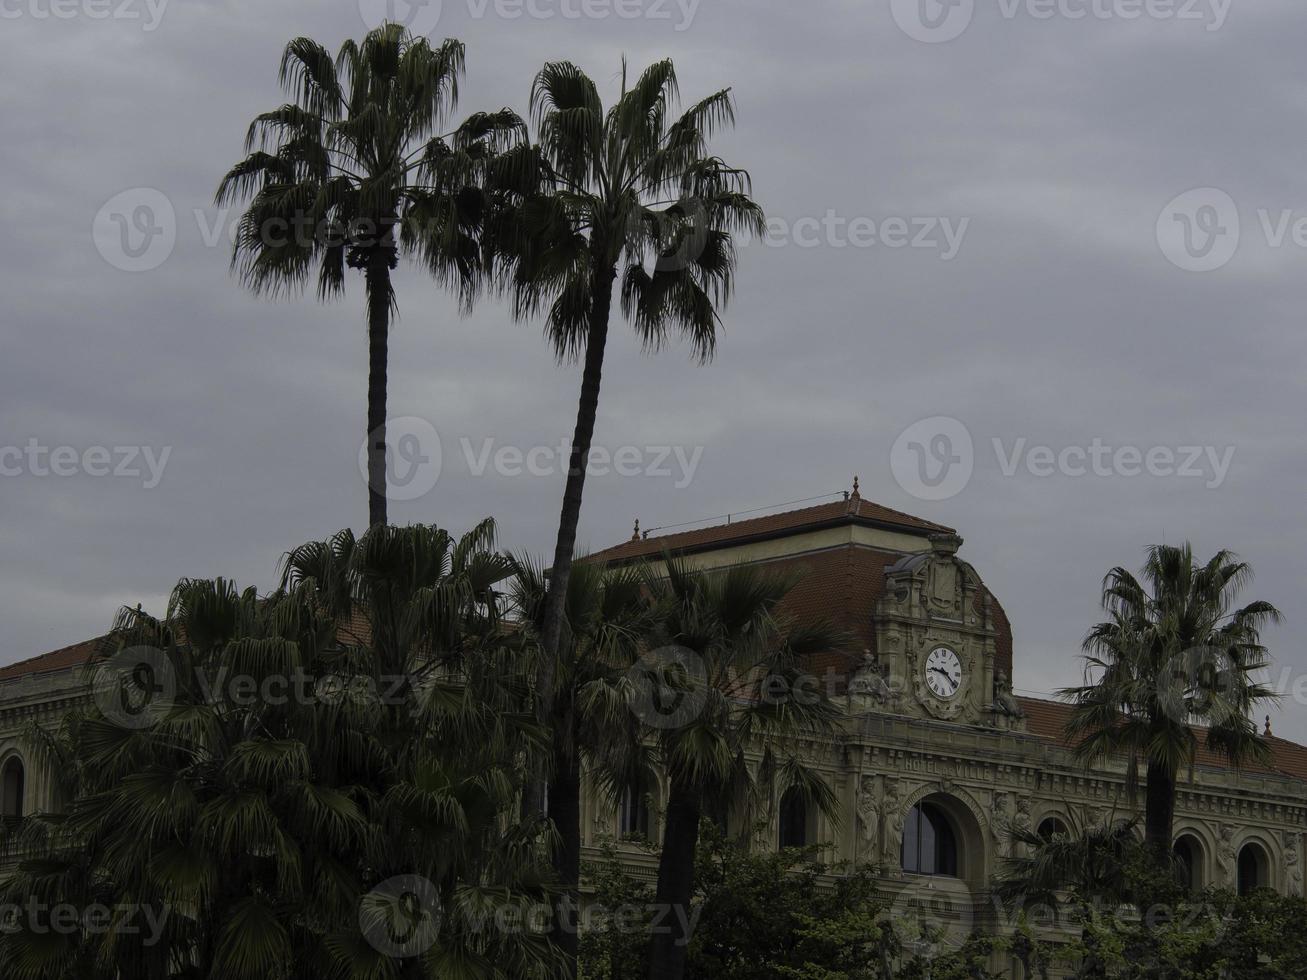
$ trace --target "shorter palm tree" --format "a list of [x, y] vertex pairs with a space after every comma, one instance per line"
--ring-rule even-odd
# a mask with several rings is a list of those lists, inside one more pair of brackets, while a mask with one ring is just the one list
[[1016, 846], [1016, 856], [1008, 859], [996, 882], [995, 891], [1003, 900], [1017, 900], [1057, 907], [1071, 893], [1084, 900], [1120, 904], [1131, 899], [1131, 872], [1141, 853], [1137, 821], [1124, 820], [1086, 829], [1083, 835], [1058, 834], [1046, 836], [1027, 830], [1012, 830], [1012, 840]]
[[[667, 773], [668, 793], [656, 896], [658, 908], [687, 910], [693, 898], [695, 854], [702, 819], [730, 815], [747, 828], [772, 811], [778, 794], [837, 819], [837, 804], [833, 791], [797, 753], [795, 739], [830, 732], [837, 710], [819, 689], [802, 683], [805, 657], [841, 646], [845, 635], [824, 622], [795, 620], [781, 608], [796, 580], [748, 565], [695, 572], [680, 560], [666, 557], [666, 578], [652, 580], [649, 587], [660, 610], [656, 648], [648, 653], [628, 676], [631, 700], [659, 766]], [[685, 931], [686, 915], [670, 915], [667, 928], [651, 937], [649, 980], [679, 980], [684, 974], [689, 936]]]
[[1060, 692], [1075, 705], [1066, 732], [1077, 742], [1076, 755], [1090, 765], [1121, 757], [1129, 762], [1129, 782], [1133, 792], [1140, 763], [1146, 764], [1145, 839], [1159, 862], [1171, 854], [1177, 775], [1193, 763], [1200, 742], [1235, 764], [1269, 761], [1269, 750], [1251, 717], [1260, 702], [1275, 698], [1275, 691], [1255, 678], [1270, 662], [1260, 636], [1265, 626], [1279, 621], [1279, 612], [1269, 602], [1257, 601], [1236, 608], [1237, 595], [1253, 576], [1251, 568], [1228, 551], [1220, 551], [1204, 564], [1198, 564], [1188, 543], [1182, 546], [1155, 546], [1149, 549], [1141, 580], [1122, 567], [1113, 568], [1104, 579], [1102, 605], [1111, 618], [1093, 628], [1085, 639], [1086, 683]]
[[[1077, 978], [1104, 980], [1108, 974], [1091, 919], [1104, 908], [1112, 909], [1138, 899], [1141, 869], [1152, 864], [1139, 838], [1137, 821], [1118, 821], [1088, 829], [1079, 837], [1059, 833], [1050, 837], [1028, 830], [1013, 830], [1012, 839], [1017, 846], [1017, 856], [1009, 859], [995, 882], [995, 897], [1014, 906], [1042, 905], [1052, 910], [1071, 903], [1080, 915], [1083, 952]], [[1026, 961], [1027, 975], [1037, 952], [1026, 929], [1016, 936], [1014, 953]], [[1046, 977], [1048, 964], [1040, 964]]]

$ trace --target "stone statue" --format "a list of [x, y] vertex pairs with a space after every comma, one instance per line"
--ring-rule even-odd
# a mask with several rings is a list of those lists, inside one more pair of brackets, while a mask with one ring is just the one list
[[1010, 857], [1024, 856], [1028, 851], [1028, 845], [1016, 839], [1016, 835], [1029, 835], [1033, 829], [1030, 799], [1022, 797], [1017, 799], [1017, 811], [1012, 823], [1014, 834], [1012, 839]]
[[857, 855], [870, 863], [877, 861], [883, 852], [880, 845], [881, 805], [876, 790], [876, 779], [872, 776], [863, 776], [860, 783], [857, 805], [858, 839]]
[[1025, 717], [1025, 713], [1018, 700], [1013, 694], [1011, 684], [1007, 674], [1002, 670], [998, 670], [995, 676], [995, 695], [992, 710], [996, 713], [1015, 719], [1021, 719]]
[[883, 846], [883, 862], [886, 868], [901, 869], [901, 856], [905, 816], [903, 811], [901, 794], [896, 780], [886, 778], [882, 811], [885, 827]]
[[893, 693], [887, 680], [888, 666], [881, 664], [866, 650], [861, 662], [850, 681], [848, 688], [849, 705], [851, 709], [865, 711], [890, 703], [893, 699]]
[[994, 844], [994, 851], [996, 855], [1010, 854], [1011, 849], [1010, 831], [1013, 823], [1011, 795], [1005, 792], [996, 792], [993, 797], [993, 804], [991, 816], [991, 834]]
[[1236, 861], [1233, 839], [1234, 833], [1234, 826], [1225, 823], [1220, 829], [1216, 858], [1220, 885], [1234, 886], [1237, 880], [1235, 875]]
[[1287, 887], [1289, 895], [1295, 897], [1304, 897], [1304, 874], [1301, 859], [1298, 834], [1290, 832], [1286, 836], [1285, 862]]

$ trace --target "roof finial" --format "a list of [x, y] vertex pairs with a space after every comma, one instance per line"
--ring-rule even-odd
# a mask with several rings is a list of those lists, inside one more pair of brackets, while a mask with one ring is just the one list
[[1271, 717], [1268, 713], [1266, 717], [1264, 734], [1266, 738], [1272, 737], [1273, 733], [1272, 732]]
[[860, 497], [860, 492], [859, 477], [855, 474], [853, 481], [853, 485], [852, 496], [856, 498]]
[[635, 519], [633, 532], [631, 541], [640, 541], [640, 523], [638, 518]]

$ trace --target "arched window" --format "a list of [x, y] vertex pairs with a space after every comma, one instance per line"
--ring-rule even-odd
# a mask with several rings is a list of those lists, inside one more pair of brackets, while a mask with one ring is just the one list
[[779, 810], [779, 847], [784, 848], [805, 847], [808, 843], [808, 811], [807, 802], [797, 789], [791, 788], [782, 797]]
[[25, 779], [24, 766], [19, 758], [12, 756], [4, 766], [0, 781], [0, 813], [4, 818], [17, 820], [24, 815]]
[[912, 808], [907, 815], [904, 826], [902, 849], [902, 868], [906, 873], [957, 877], [959, 868], [957, 835], [952, 823], [942, 809], [933, 803], [925, 801]]
[[1240, 895], [1247, 895], [1258, 889], [1269, 886], [1269, 860], [1265, 851], [1258, 843], [1248, 843], [1241, 849], [1238, 859], [1238, 873], [1237, 890]]
[[639, 778], [624, 791], [619, 802], [618, 819], [619, 837], [640, 837], [649, 838], [651, 826], [649, 799], [649, 782], [645, 779]]
[[1055, 837], [1070, 837], [1068, 826], [1059, 818], [1055, 816], [1050, 816], [1041, 821], [1037, 829], [1037, 835], [1045, 841], [1050, 841]]
[[1192, 835], [1184, 835], [1177, 839], [1173, 848], [1175, 874], [1178, 884], [1187, 891], [1196, 892], [1202, 889], [1202, 847]]

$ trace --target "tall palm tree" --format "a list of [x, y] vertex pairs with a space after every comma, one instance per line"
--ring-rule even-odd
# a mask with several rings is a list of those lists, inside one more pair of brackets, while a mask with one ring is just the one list
[[[835, 820], [838, 806], [832, 789], [795, 753], [794, 738], [829, 731], [837, 711], [820, 690], [801, 683], [803, 661], [811, 654], [837, 648], [844, 640], [843, 633], [819, 621], [797, 621], [780, 610], [796, 580], [748, 565], [706, 572], [692, 570], [679, 560], [667, 558], [667, 578], [651, 583], [663, 611], [657, 636], [662, 645], [629, 675], [645, 720], [654, 722], [647, 732], [669, 784], [655, 901], [659, 908], [688, 910], [693, 897], [695, 853], [702, 818], [732, 815], [745, 826], [752, 826], [759, 815], [772, 812], [774, 798], [793, 792], [804, 809], [817, 809]], [[684, 975], [689, 937], [682, 929], [686, 916], [671, 915], [669, 928], [652, 936], [649, 957], [649, 980], [680, 980]]]
[[677, 331], [702, 362], [713, 357], [720, 323], [719, 312], [731, 295], [736, 259], [733, 233], [763, 230], [763, 212], [752, 199], [749, 175], [709, 153], [708, 141], [719, 128], [734, 123], [731, 91], [719, 90], [673, 118], [679, 88], [671, 60], [652, 64], [630, 85], [623, 65], [621, 93], [606, 111], [594, 82], [570, 62], [550, 62], [539, 71], [532, 88], [531, 109], [538, 144], [498, 160], [495, 183], [512, 207], [500, 210], [493, 241], [519, 317], [546, 311], [546, 335], [559, 360], [583, 359], [582, 383], [542, 625], [545, 651], [539, 684], [541, 717], [547, 717], [570, 574], [589, 455], [593, 438], [615, 285], [620, 280], [621, 309], [648, 349], [658, 349]]
[[1196, 561], [1190, 545], [1150, 547], [1140, 580], [1121, 566], [1110, 570], [1103, 583], [1102, 606], [1111, 618], [1093, 628], [1085, 639], [1086, 683], [1061, 692], [1075, 704], [1066, 732], [1077, 741], [1077, 756], [1091, 764], [1122, 756], [1129, 760], [1129, 782], [1133, 789], [1141, 761], [1146, 765], [1145, 840], [1160, 862], [1170, 857], [1177, 774], [1193, 763], [1200, 740], [1235, 765], [1251, 760], [1267, 761], [1269, 751], [1251, 716], [1258, 703], [1275, 697], [1274, 691], [1253, 676], [1268, 664], [1268, 653], [1261, 641], [1261, 629], [1281, 618], [1274, 605], [1260, 600], [1235, 608], [1239, 593], [1252, 578], [1252, 569], [1229, 551], [1219, 551], [1204, 565]]
[[347, 268], [361, 271], [365, 284], [369, 354], [367, 433], [369, 525], [386, 524], [386, 413], [389, 328], [396, 304], [391, 278], [401, 251], [414, 255], [440, 282], [455, 285], [465, 306], [474, 296], [479, 260], [478, 234], [485, 206], [475, 175], [498, 149], [516, 140], [524, 127], [510, 110], [474, 114], [452, 131], [444, 131], [457, 102], [459, 78], [464, 68], [464, 45], [452, 38], [435, 47], [396, 24], [385, 24], [366, 35], [362, 42], [345, 41], [334, 61], [323, 46], [304, 36], [289, 42], [281, 60], [280, 81], [291, 102], [255, 118], [246, 136], [247, 157], [226, 173], [215, 197], [219, 205], [251, 199], [240, 221], [232, 266], [255, 293], [279, 294], [300, 291], [316, 271], [318, 298], [325, 300], [342, 294]]
[[[554, 676], [554, 729], [549, 763], [548, 810], [554, 833], [553, 864], [567, 898], [556, 912], [555, 942], [574, 963], [578, 944], [577, 920], [581, 857], [580, 807], [583, 765], [595, 773], [601, 786], [614, 790], [627, 784], [621, 772], [632, 755], [621, 748], [633, 744], [636, 735], [622, 686], [623, 676], [656, 620], [644, 586], [644, 570], [638, 566], [608, 568], [599, 563], [580, 561], [570, 577]], [[538, 652], [549, 579], [539, 563], [521, 559], [511, 593], [513, 605]]]

